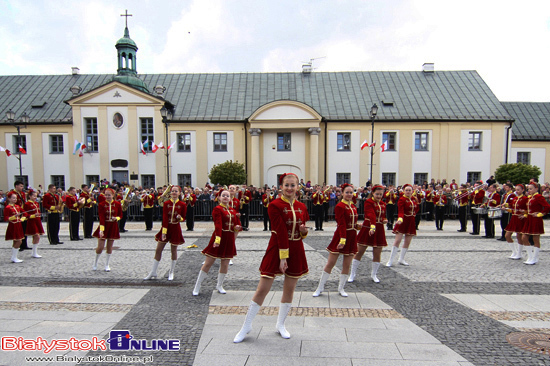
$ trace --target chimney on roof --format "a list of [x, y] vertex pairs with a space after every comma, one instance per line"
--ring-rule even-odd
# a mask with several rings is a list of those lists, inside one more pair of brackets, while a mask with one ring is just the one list
[[422, 66], [422, 71], [425, 73], [433, 73], [435, 72], [434, 67], [434, 63], [424, 63]]
[[154, 90], [159, 97], [164, 98], [164, 94], [167, 88], [161, 85], [158, 85], [154, 87]]
[[70, 68], [72, 69], [72, 75], [78, 75], [80, 70], [78, 67], [74, 67]]
[[305, 74], [311, 74], [312, 70], [313, 70], [312, 66], [312, 62], [308, 62], [310, 63], [304, 63], [302, 66], [302, 73]]

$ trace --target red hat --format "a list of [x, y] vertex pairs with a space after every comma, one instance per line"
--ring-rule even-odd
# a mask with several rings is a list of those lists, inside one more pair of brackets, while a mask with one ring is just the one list
[[413, 188], [411, 184], [406, 184], [402, 186], [402, 188], [403, 190], [408, 187], [409, 187]]
[[343, 184], [339, 187], [343, 190], [342, 191], [347, 187], [348, 187], [348, 186], [353, 188], [353, 187], [352, 185], [348, 183], [345, 183]]
[[218, 201], [219, 196], [220, 196], [223, 191], [227, 191], [228, 190], [224, 188], [220, 188], [220, 190], [216, 193], [215, 197], [215, 201]]
[[379, 184], [375, 185], [372, 187], [372, 192], [377, 191], [375, 190], [379, 189], [385, 190], [385, 187], [382, 185]]
[[105, 188], [104, 192], [105, 190], [105, 192], [109, 190], [110, 192], [111, 190], [112, 195], [115, 196], [116, 196], [116, 193], [114, 189], [110, 188]]
[[518, 184], [515, 186], [521, 186], [524, 191], [526, 190], [524, 189], [526, 189], [524, 184]]
[[279, 179], [279, 184], [282, 185], [282, 183], [285, 177], [289, 175], [293, 175], [294, 176], [299, 180], [297, 175], [293, 173], [285, 173], [281, 175]]

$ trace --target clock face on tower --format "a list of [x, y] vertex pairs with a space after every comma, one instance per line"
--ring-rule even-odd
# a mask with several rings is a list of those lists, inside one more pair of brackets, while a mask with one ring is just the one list
[[118, 112], [113, 115], [113, 125], [118, 129], [119, 129], [123, 126], [124, 122], [122, 114]]

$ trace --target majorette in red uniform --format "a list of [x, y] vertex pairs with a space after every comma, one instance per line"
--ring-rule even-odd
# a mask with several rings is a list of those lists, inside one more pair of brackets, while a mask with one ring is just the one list
[[353, 282], [356, 275], [357, 268], [368, 245], [373, 247], [373, 256], [371, 276], [372, 280], [376, 283], [380, 282], [376, 275], [380, 265], [380, 256], [383, 247], [387, 246], [385, 234], [385, 225], [388, 221], [386, 217], [386, 212], [387, 206], [384, 200], [385, 195], [384, 193], [385, 187], [381, 185], [374, 185], [372, 189], [371, 197], [366, 200], [364, 204], [364, 212], [365, 218], [358, 236], [358, 252], [355, 256], [352, 262], [350, 276], [347, 282]]
[[524, 226], [526, 222], [524, 219], [524, 211], [526, 210], [526, 206], [528, 198], [524, 194], [524, 187], [522, 184], [518, 187], [523, 187], [519, 192], [516, 185], [516, 195], [512, 198], [510, 202], [503, 206], [507, 208], [511, 215], [511, 218], [509, 223], [505, 230], [508, 232], [522, 234]]
[[105, 271], [108, 272], [110, 271], [109, 263], [112, 251], [114, 240], [120, 239], [118, 222], [122, 216], [122, 208], [120, 202], [115, 200], [116, 193], [112, 188], [107, 188], [105, 191], [106, 199], [98, 205], [98, 210], [99, 226], [93, 234], [93, 237], [98, 238], [98, 245], [96, 249], [96, 257], [92, 269], [97, 270], [98, 261], [102, 253], [106, 243], [107, 243], [106, 254]]
[[41, 220], [41, 215], [40, 208], [37, 202], [29, 200], [24, 205], [23, 209], [27, 218], [27, 225], [25, 234], [26, 236], [43, 235], [45, 234]]
[[[523, 243], [526, 248], [528, 255], [528, 259], [523, 264], [533, 265], [538, 262], [540, 249], [540, 235], [544, 233], [543, 217], [550, 211], [550, 205], [546, 200], [539, 192], [539, 184], [532, 181], [528, 186], [528, 193], [529, 193], [525, 215], [527, 221], [524, 227], [523, 236]], [[532, 248], [529, 244], [529, 236], [531, 235], [534, 245]]]
[[299, 180], [295, 173], [286, 173], [280, 176], [279, 181], [283, 196], [269, 204], [268, 211], [272, 224], [272, 235], [260, 267], [261, 277], [256, 291], [248, 309], [244, 323], [241, 329], [234, 339], [235, 343], [242, 342], [250, 331], [252, 327], [252, 321], [259, 310], [274, 281], [274, 276], [285, 274], [282, 297], [277, 320], [276, 330], [283, 338], [287, 339], [291, 337], [285, 326], [285, 321], [292, 304], [291, 301], [298, 278], [306, 274], [308, 270], [302, 239], [306, 237], [308, 232], [306, 224], [309, 218], [306, 206], [297, 200], [297, 195]]
[[157, 246], [152, 270], [143, 280], [149, 280], [153, 278], [157, 278], [157, 271], [164, 247], [169, 241], [171, 244], [171, 265], [168, 276], [168, 280], [173, 280], [175, 267], [177, 262], [177, 247], [185, 242], [182, 233], [180, 223], [185, 220], [187, 209], [187, 205], [180, 198], [182, 191], [180, 186], [170, 186], [165, 192], [170, 188], [170, 198], [162, 203], [164, 194], [158, 199], [159, 204], [163, 207], [163, 212], [162, 229], [154, 236], [157, 242]]
[[4, 209], [4, 220], [8, 222], [5, 237], [5, 241], [13, 240], [11, 261], [15, 263], [21, 263], [23, 260], [18, 259], [17, 256], [22, 239], [25, 237], [22, 222], [26, 220], [26, 218], [21, 207], [15, 203], [16, 201], [16, 195], [11, 192], [7, 196], [7, 204]]
[[399, 264], [408, 266], [408, 264], [404, 259], [405, 255], [408, 250], [412, 237], [416, 235], [416, 226], [415, 217], [419, 210], [419, 204], [417, 200], [413, 195], [412, 191], [413, 189], [410, 184], [404, 184], [403, 189], [404, 195], [398, 199], [398, 220], [394, 227], [393, 231], [396, 235], [390, 256], [390, 258], [386, 265], [386, 266], [391, 267], [400, 245], [403, 235], [405, 235], [405, 242], [403, 247], [400, 252], [400, 256], [398, 262]]
[[344, 289], [346, 283], [349, 277], [350, 267], [353, 257], [357, 252], [357, 230], [361, 229], [361, 225], [357, 223], [358, 217], [356, 208], [352, 203], [352, 198], [354, 193], [352, 185], [346, 183], [341, 186], [342, 192], [342, 199], [335, 207], [335, 215], [337, 227], [332, 240], [326, 249], [330, 254], [320, 279], [319, 284], [316, 290], [313, 294], [313, 297], [317, 297], [324, 291], [324, 287], [340, 254], [344, 254], [343, 262], [338, 289], [340, 295], [344, 297], [348, 296]]
[[199, 295], [201, 286], [215, 260], [220, 259], [221, 261], [216, 288], [221, 295], [227, 293], [223, 288], [223, 283], [229, 267], [229, 260], [237, 254], [235, 243], [236, 236], [242, 228], [237, 212], [234, 209], [227, 207], [231, 196], [227, 190], [221, 189], [217, 195], [220, 204], [213, 209], [212, 215], [214, 223], [214, 231], [208, 245], [202, 252], [207, 257], [204, 262], [199, 273], [194, 289], [192, 293], [195, 296]]

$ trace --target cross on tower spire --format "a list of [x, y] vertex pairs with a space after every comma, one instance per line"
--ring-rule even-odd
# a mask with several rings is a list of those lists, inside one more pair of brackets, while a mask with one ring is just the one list
[[121, 14], [120, 16], [122, 16], [126, 17], [125, 22], [126, 20], [126, 29], [127, 27], [127, 21], [129, 16], [132, 16], [132, 14], [128, 14], [128, 12], [126, 9], [125, 14]]

